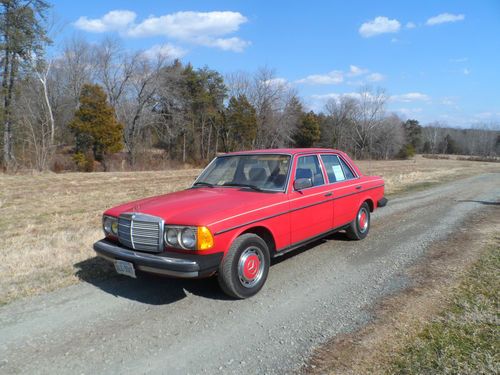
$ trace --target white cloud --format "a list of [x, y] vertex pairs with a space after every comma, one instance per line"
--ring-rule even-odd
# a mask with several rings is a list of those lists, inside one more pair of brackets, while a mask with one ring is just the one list
[[298, 80], [294, 83], [316, 85], [334, 85], [343, 83], [346, 78], [358, 77], [360, 79], [350, 80], [346, 82], [349, 85], [355, 85], [360, 86], [367, 82], [377, 82], [385, 79], [385, 76], [380, 73], [375, 72], [370, 74], [370, 70], [354, 65], [349, 65], [349, 71], [346, 72], [338, 70], [334, 70], [325, 74], [314, 74]]
[[481, 120], [495, 120], [499, 121], [500, 119], [500, 112], [497, 112], [488, 111], [484, 112], [476, 113], [474, 116], [474, 118]]
[[240, 25], [247, 22], [247, 18], [238, 12], [226, 11], [200, 12], [185, 11], [175, 13], [157, 17], [152, 16], [138, 24], [129, 30], [130, 35], [139, 37], [150, 36], [165, 35], [182, 39], [194, 39], [200, 37], [215, 37], [224, 35], [235, 32], [239, 29]]
[[288, 80], [284, 78], [280, 77], [276, 77], [278, 78], [274, 78], [264, 81], [265, 84], [271, 86], [288, 86], [289, 84]]
[[438, 25], [438, 24], [454, 22], [461, 21], [465, 19], [465, 15], [461, 14], [460, 14], [443, 13], [436, 16], [429, 18], [426, 23], [429, 26]]
[[367, 22], [363, 23], [359, 29], [360, 35], [367, 38], [381, 34], [388, 33], [395, 33], [399, 31], [401, 27], [401, 25], [399, 21], [395, 19], [390, 19], [386, 17], [379, 16], [372, 20]]
[[344, 79], [344, 75], [342, 71], [332, 71], [326, 74], [318, 74], [310, 75], [305, 78], [296, 81], [297, 83], [314, 84], [323, 85], [334, 84], [338, 84], [342, 83]]
[[209, 47], [216, 47], [228, 51], [241, 52], [252, 43], [241, 39], [237, 37], [232, 37], [230, 38], [218, 38], [214, 39], [208, 38], [200, 38], [196, 40], [196, 43], [202, 45]]
[[369, 82], [377, 82], [381, 81], [385, 79], [385, 76], [379, 73], [371, 73], [366, 77]]
[[368, 70], [354, 65], [350, 65], [350, 69], [348, 75], [351, 76], [357, 76], [362, 75], [368, 73]]
[[136, 17], [136, 13], [126, 10], [115, 10], [109, 12], [102, 17], [97, 19], [89, 19], [84, 16], [81, 17], [76, 21], [74, 25], [78, 28], [85, 31], [99, 33], [111, 31], [120, 31], [125, 29], [134, 22]]
[[142, 53], [148, 58], [153, 59], [159, 56], [170, 59], [177, 59], [182, 57], [186, 55], [187, 51], [182, 48], [167, 43], [161, 45], [157, 44], [146, 50]]
[[428, 101], [431, 99], [428, 95], [417, 92], [412, 92], [398, 95], [394, 95], [390, 97], [391, 101], [400, 102], [405, 102], [424, 101]]
[[76, 27], [86, 31], [100, 33], [111, 31], [116, 31], [124, 35], [132, 37], [149, 37], [162, 36], [193, 44], [239, 52], [243, 51], [251, 43], [236, 37], [225, 37], [239, 30], [240, 26], [249, 20], [239, 12], [227, 11], [198, 12], [190, 11], [183, 11], [156, 17], [151, 16], [141, 22], [135, 23], [136, 15], [133, 11], [110, 11], [99, 19], [90, 19], [81, 16], [75, 23]]
[[462, 72], [464, 75], [469, 75], [471, 72], [469, 69], [465, 68], [464, 68]]
[[413, 22], [407, 22], [405, 26], [407, 29], [411, 29], [416, 28], [416, 24]]

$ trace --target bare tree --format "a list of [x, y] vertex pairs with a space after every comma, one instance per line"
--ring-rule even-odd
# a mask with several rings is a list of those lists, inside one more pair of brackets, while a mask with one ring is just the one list
[[228, 96], [229, 98], [233, 97], [236, 98], [241, 96], [250, 97], [250, 92], [252, 84], [252, 79], [250, 75], [246, 72], [240, 71], [236, 71], [238, 72], [229, 73], [224, 76], [224, 80], [228, 90]]
[[93, 47], [85, 40], [77, 37], [73, 37], [64, 46], [63, 56], [53, 64], [57, 71], [54, 72], [54, 79], [58, 78], [64, 92], [64, 95], [68, 95], [72, 103], [71, 111], [74, 111], [78, 105], [79, 98], [83, 85], [94, 80], [95, 72], [95, 66], [93, 56]]
[[[183, 74], [184, 68], [179, 61], [174, 61], [173, 64], [162, 69], [159, 78], [159, 98], [153, 110], [161, 116], [161, 120], [155, 128], [164, 147], [170, 152], [170, 156], [175, 158], [178, 149], [181, 148], [181, 160], [186, 163], [187, 157], [187, 134], [191, 122], [188, 114], [191, 103], [190, 98], [186, 94], [184, 78]], [[180, 137], [182, 139], [180, 147], [178, 140]]]
[[292, 119], [285, 111], [289, 103], [297, 98], [295, 90], [289, 86], [286, 82], [276, 77], [274, 71], [266, 67], [262, 67], [254, 75], [248, 90], [248, 98], [256, 110], [257, 118], [257, 135], [253, 147], [258, 148], [274, 147], [283, 146], [290, 143], [290, 139], [296, 124], [288, 122], [287, 119]]
[[129, 156], [129, 160], [132, 166], [135, 162], [140, 143], [146, 129], [150, 129], [159, 122], [160, 115], [153, 110], [157, 102], [157, 95], [160, 87], [159, 80], [161, 71], [166, 65], [169, 58], [164, 55], [158, 55], [155, 59], [151, 59], [143, 55], [135, 57], [135, 62], [131, 71], [126, 73], [128, 76], [119, 96], [115, 100], [121, 99], [115, 103], [119, 120], [125, 124], [124, 135], [124, 140]]
[[390, 114], [390, 115], [382, 119], [377, 127], [373, 130], [371, 150], [372, 156], [378, 159], [389, 159], [397, 155], [405, 143], [405, 137], [404, 130], [402, 126], [402, 120], [395, 114]]
[[54, 152], [53, 129], [53, 116], [50, 108], [50, 102], [47, 106], [48, 101], [46, 93], [46, 87], [40, 81], [36, 74], [26, 78], [22, 83], [21, 88], [17, 97], [15, 112], [15, 118], [19, 126], [18, 141], [23, 151], [22, 154], [24, 161], [29, 163], [30, 167], [42, 171], [48, 169], [49, 163]]
[[359, 96], [357, 109], [354, 113], [352, 138], [356, 145], [356, 149], [359, 153], [356, 157], [360, 156], [365, 157], [371, 154], [371, 147], [372, 147], [374, 131], [381, 121], [385, 114], [385, 107], [387, 100], [387, 96], [385, 92], [382, 88], [378, 88], [375, 90], [368, 86], [364, 86], [359, 92]]
[[48, 85], [48, 77], [50, 72], [52, 60], [46, 63], [45, 62], [36, 67], [35, 67], [34, 71], [42, 87], [43, 97], [44, 101], [47, 111], [47, 115], [50, 126], [50, 137], [51, 149], [54, 144], [55, 138], [55, 122], [53, 113], [52, 109], [52, 105], [49, 98]]
[[121, 97], [127, 88], [127, 84], [134, 74], [136, 70], [136, 65], [141, 64], [140, 60], [144, 60], [140, 52], [131, 54], [124, 51], [119, 39], [107, 38], [100, 43], [95, 50], [94, 55], [96, 74], [96, 78], [104, 87], [110, 103], [115, 108]]
[[353, 121], [358, 108], [358, 100], [350, 96], [345, 95], [338, 98], [333, 98], [329, 99], [325, 106], [325, 111], [328, 116], [329, 117], [325, 123], [325, 131], [322, 132], [322, 136], [324, 140], [325, 146], [351, 151], [352, 148], [350, 140], [352, 137], [351, 132], [354, 127]]

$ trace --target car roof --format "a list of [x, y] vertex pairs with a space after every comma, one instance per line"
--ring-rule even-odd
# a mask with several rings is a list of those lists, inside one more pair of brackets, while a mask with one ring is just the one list
[[334, 149], [324, 148], [278, 148], [274, 149], [264, 149], [244, 151], [230, 152], [222, 155], [227, 155], [250, 154], [289, 154], [293, 155], [307, 153], [331, 152], [335, 152], [340, 153], [340, 151]]

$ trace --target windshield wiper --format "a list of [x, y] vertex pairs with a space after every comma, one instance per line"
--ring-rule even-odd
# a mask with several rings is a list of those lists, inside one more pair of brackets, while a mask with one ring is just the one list
[[212, 188], [214, 187], [214, 185], [210, 183], [201, 181], [197, 182], [196, 182], [192, 185], [195, 186], [206, 186]]
[[222, 184], [222, 186], [227, 186], [244, 187], [249, 188], [256, 191], [263, 191], [262, 189], [256, 186], [251, 184], [237, 183], [229, 182], [225, 182], [227, 183]]

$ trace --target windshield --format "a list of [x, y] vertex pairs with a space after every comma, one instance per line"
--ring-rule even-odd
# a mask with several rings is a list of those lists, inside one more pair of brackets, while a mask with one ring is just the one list
[[268, 154], [253, 154], [251, 155], [232, 155], [217, 157], [202, 173], [196, 181], [194, 185], [213, 186], [232, 186], [247, 187], [256, 190], [279, 191], [284, 191], [290, 163], [290, 155]]

